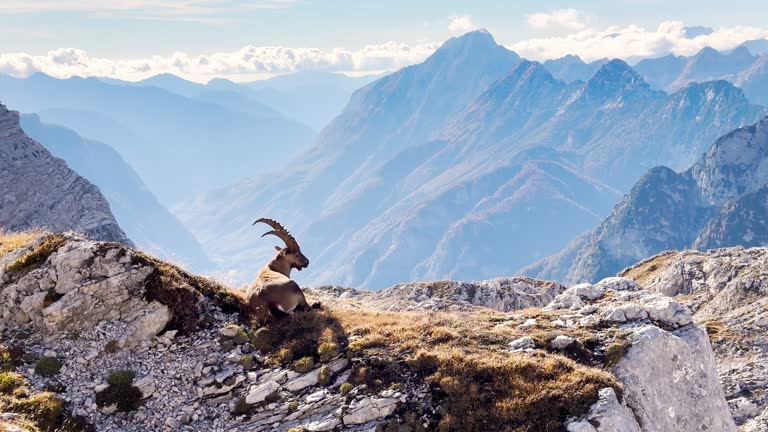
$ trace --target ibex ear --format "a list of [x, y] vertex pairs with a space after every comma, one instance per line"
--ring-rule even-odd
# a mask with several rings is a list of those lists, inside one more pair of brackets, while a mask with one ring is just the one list
[[280, 252], [282, 249], [282, 248], [278, 246], [274, 246], [276, 251]]

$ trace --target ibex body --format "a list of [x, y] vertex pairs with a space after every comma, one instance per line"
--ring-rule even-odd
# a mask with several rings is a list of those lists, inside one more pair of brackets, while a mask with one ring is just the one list
[[309, 261], [301, 252], [299, 245], [290, 233], [279, 223], [270, 219], [263, 218], [258, 220], [253, 224], [261, 222], [269, 225], [274, 229], [261, 236], [274, 235], [282, 239], [287, 244], [285, 248], [276, 247], [277, 254], [259, 273], [257, 277], [247, 290], [246, 297], [250, 309], [257, 321], [264, 323], [270, 318], [278, 319], [287, 317], [292, 311], [304, 311], [310, 308], [301, 289], [297, 283], [290, 278], [290, 271], [295, 268], [300, 271], [309, 265]]

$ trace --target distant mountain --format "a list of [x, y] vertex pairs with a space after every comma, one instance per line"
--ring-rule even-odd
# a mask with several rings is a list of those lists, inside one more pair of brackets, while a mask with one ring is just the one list
[[[742, 45], [728, 52], [721, 52], [709, 47], [704, 48], [692, 57], [675, 56], [671, 54], [658, 58], [640, 60], [634, 67], [642, 76], [645, 80], [655, 88], [670, 91], [679, 89], [693, 82], [703, 82], [717, 80], [727, 80], [737, 84], [739, 75], [751, 67], [758, 59], [746, 46]], [[755, 104], [760, 102], [752, 99]]]
[[554, 78], [541, 64], [524, 61], [497, 44], [486, 31], [479, 31], [448, 41], [422, 64], [411, 66], [381, 79], [356, 92], [343, 114], [324, 130], [315, 146], [296, 160], [289, 171], [246, 181], [208, 194], [177, 208], [177, 212], [214, 256], [229, 257], [232, 273], [240, 281], [252, 275], [253, 263], [267, 259], [269, 251], [248, 223], [254, 215], [274, 215], [294, 230], [314, 264], [301, 276], [311, 284], [335, 284], [377, 289], [399, 282], [437, 278], [480, 279], [509, 272], [561, 249], [569, 240], [600, 221], [626, 190], [649, 168], [667, 161], [682, 169], [690, 164], [718, 135], [758, 119], [765, 109], [750, 104], [739, 89], [724, 81], [691, 85], [673, 94], [652, 90], [628, 64], [617, 60], [606, 63], [586, 82], [565, 83]]
[[567, 55], [561, 58], [544, 61], [543, 66], [557, 79], [564, 82], [581, 81], [587, 81], [604, 65], [608, 63], [609, 59], [602, 59], [589, 63], [585, 63], [579, 56], [573, 55]]
[[737, 77], [735, 83], [744, 90], [744, 91], [754, 103], [768, 105], [768, 54], [761, 57]]
[[74, 230], [85, 234], [93, 239], [119, 242], [130, 246], [134, 245], [124, 233], [111, 213], [109, 204], [97, 187], [70, 169], [64, 161], [53, 156], [45, 148], [25, 134], [20, 125], [18, 112], [9, 110], [0, 103], [0, 191], [0, 228], [12, 231], [34, 228], [43, 228], [56, 232]]
[[[38, 74], [25, 79], [0, 76], [0, 92], [8, 102], [26, 112], [38, 112], [46, 122], [60, 124], [74, 129], [83, 136], [109, 143], [132, 165], [150, 188], [167, 206], [206, 190], [281, 167], [309, 144], [315, 134], [310, 129], [295, 122], [273, 116], [263, 117], [252, 112], [235, 111], [219, 104], [185, 97], [154, 87], [107, 84], [98, 79], [73, 78], [61, 80]], [[120, 126], [117, 130], [105, 126], [102, 121]]]
[[82, 138], [70, 129], [41, 123], [38, 115], [22, 115], [21, 126], [28, 136], [45, 146], [54, 156], [62, 159], [73, 169], [98, 187], [107, 199], [117, 221], [137, 246], [163, 259], [173, 261], [201, 271], [211, 270], [213, 266], [197, 241], [169, 211], [162, 206], [134, 171], [115, 150], [106, 144]]
[[738, 129], [719, 138], [692, 168], [678, 174], [667, 167], [658, 167], [649, 171], [596, 230], [576, 240], [560, 253], [524, 269], [523, 273], [562, 281], [567, 284], [598, 280], [606, 276], [612, 275], [639, 260], [669, 249], [697, 248], [702, 249], [741, 245], [748, 247], [768, 244], [768, 141], [768, 116], [754, 125]]

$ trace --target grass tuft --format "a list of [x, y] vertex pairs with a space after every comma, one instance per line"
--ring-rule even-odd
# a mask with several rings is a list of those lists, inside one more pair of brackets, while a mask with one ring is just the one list
[[67, 239], [62, 234], [49, 234], [44, 239], [41, 244], [30, 252], [14, 261], [7, 266], [8, 272], [21, 273], [27, 272], [41, 265], [55, 252], [66, 243]]
[[60, 371], [62, 367], [62, 363], [58, 359], [54, 357], [42, 357], [37, 363], [35, 369], [35, 374], [45, 377], [51, 377], [57, 375]]

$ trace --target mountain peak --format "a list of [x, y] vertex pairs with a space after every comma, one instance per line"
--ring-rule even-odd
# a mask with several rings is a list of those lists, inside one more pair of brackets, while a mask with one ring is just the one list
[[501, 50], [511, 53], [513, 52], [497, 44], [493, 36], [486, 29], [479, 29], [448, 40], [430, 56], [430, 59], [451, 58], [457, 57], [463, 55], [475, 55]]
[[637, 72], [624, 61], [617, 59], [613, 59], [601, 67], [595, 75], [586, 83], [587, 93], [595, 95], [614, 95], [618, 93], [629, 91], [637, 88], [648, 87], [648, 85]]

